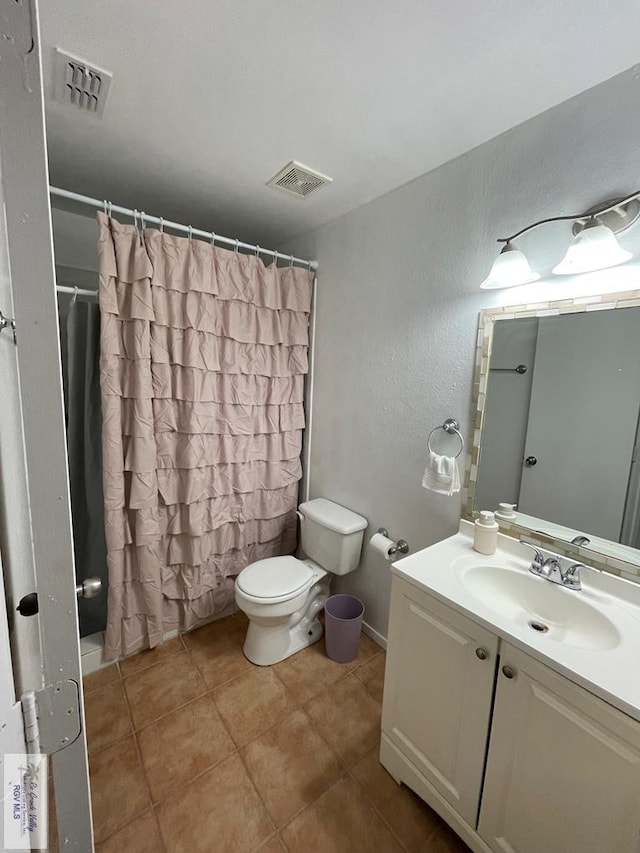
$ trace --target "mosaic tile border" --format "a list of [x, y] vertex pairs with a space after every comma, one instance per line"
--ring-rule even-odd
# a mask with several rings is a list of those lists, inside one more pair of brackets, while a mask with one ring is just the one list
[[[473, 435], [465, 472], [463, 492], [463, 518], [473, 520], [478, 514], [473, 507], [476, 489], [481, 447], [480, 442], [483, 427], [489, 363], [492, 347], [494, 325], [497, 320], [531, 317], [540, 317], [589, 311], [631, 307], [640, 307], [640, 289], [551, 301], [490, 308], [480, 312], [476, 346], [476, 360], [473, 382]], [[640, 583], [640, 551], [629, 548], [629, 560], [623, 560], [600, 551], [576, 546], [547, 534], [516, 523], [500, 522], [501, 532], [516, 538], [526, 534], [527, 539], [551, 550], [577, 558], [584, 562], [618, 576]], [[622, 547], [616, 544], [617, 551]]]

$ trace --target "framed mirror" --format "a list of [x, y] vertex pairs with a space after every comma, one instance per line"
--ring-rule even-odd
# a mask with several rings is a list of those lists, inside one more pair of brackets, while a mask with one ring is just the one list
[[500, 522], [503, 531], [528, 537], [553, 550], [573, 556], [598, 567], [640, 581], [640, 290], [535, 304], [523, 304], [485, 310], [480, 315], [474, 383], [475, 413], [473, 445], [466, 477], [465, 517], [471, 519], [482, 509], [495, 510], [500, 502], [516, 504], [515, 519]]

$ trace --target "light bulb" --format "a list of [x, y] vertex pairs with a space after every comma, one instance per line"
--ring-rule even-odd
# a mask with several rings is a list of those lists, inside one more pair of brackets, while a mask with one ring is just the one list
[[557, 275], [569, 275], [609, 268], [623, 263], [631, 258], [632, 254], [620, 246], [612, 230], [598, 221], [594, 218], [588, 221], [584, 227], [573, 240], [569, 246], [563, 259], [553, 268], [552, 272]]
[[507, 242], [494, 262], [488, 277], [479, 285], [483, 289], [490, 289], [507, 288], [532, 282], [537, 280], [541, 277], [530, 266], [523, 252]]

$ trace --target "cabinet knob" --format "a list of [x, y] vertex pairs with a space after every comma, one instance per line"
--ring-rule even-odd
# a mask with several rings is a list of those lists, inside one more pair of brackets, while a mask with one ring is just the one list
[[515, 670], [510, 666], [506, 665], [502, 667], [502, 671], [505, 677], [509, 679], [513, 679], [515, 676]]
[[488, 654], [487, 650], [481, 647], [480, 647], [475, 650], [476, 657], [477, 656], [480, 660], [484, 660], [487, 659], [489, 655]]

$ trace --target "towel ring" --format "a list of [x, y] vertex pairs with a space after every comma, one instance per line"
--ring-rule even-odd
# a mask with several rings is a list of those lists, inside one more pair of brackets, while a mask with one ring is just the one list
[[434, 452], [431, 446], [431, 440], [434, 433], [441, 429], [451, 435], [456, 435], [460, 442], [460, 448], [457, 454], [452, 458], [458, 458], [462, 453], [464, 449], [464, 439], [460, 431], [458, 421], [452, 418], [448, 418], [443, 424], [432, 429], [428, 436], [427, 443], [427, 447], [430, 452]]

